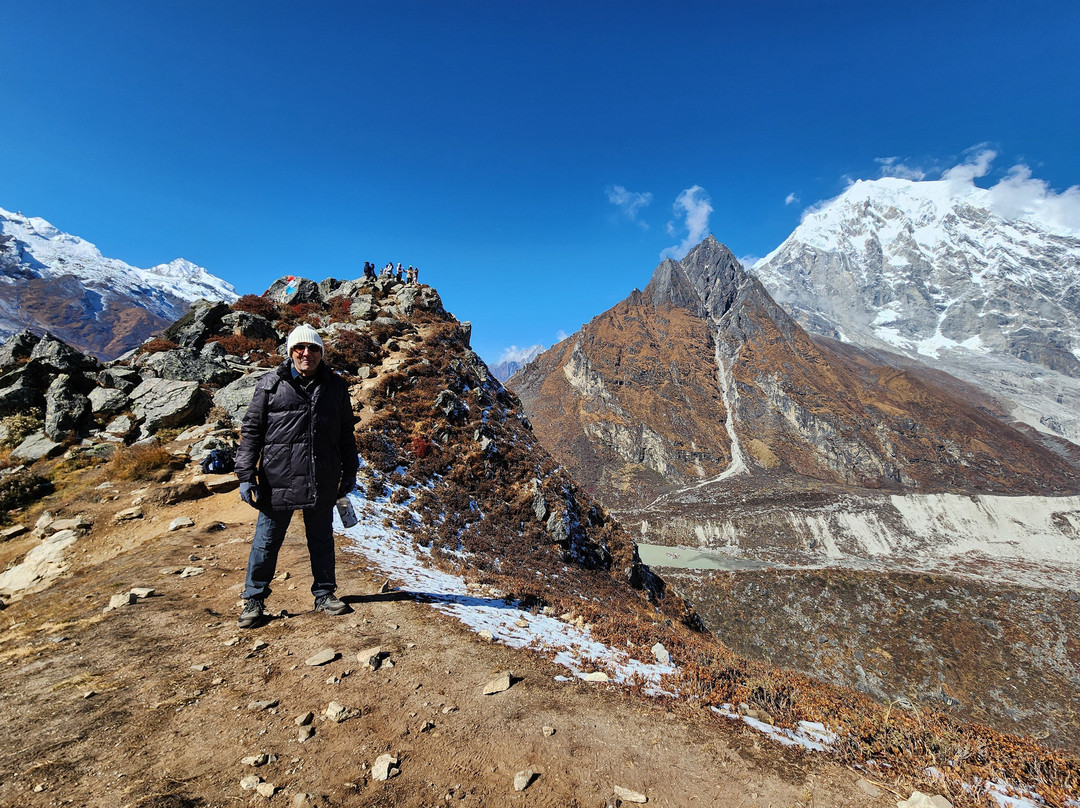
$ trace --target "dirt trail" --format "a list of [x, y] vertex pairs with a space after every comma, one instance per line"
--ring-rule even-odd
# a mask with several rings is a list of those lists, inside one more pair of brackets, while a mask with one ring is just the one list
[[[0, 620], [0, 806], [129, 806], [169, 808], [266, 804], [268, 798], [240, 788], [240, 779], [253, 774], [278, 787], [270, 805], [293, 805], [297, 794], [320, 795], [296, 804], [343, 806], [529, 805], [605, 806], [617, 785], [646, 794], [651, 806], [893, 806], [896, 798], [884, 792], [873, 798], [857, 787], [858, 775], [805, 752], [778, 747], [748, 728], [680, 704], [672, 707], [613, 686], [554, 681], [563, 670], [534, 654], [491, 644], [402, 591], [376, 595], [379, 583], [353, 554], [338, 553], [340, 591], [355, 613], [336, 618], [311, 612], [310, 581], [300, 519], [285, 542], [278, 569], [290, 577], [277, 583], [268, 607], [289, 612], [257, 630], [238, 631], [235, 620], [254, 513], [231, 493], [166, 507], [144, 506], [145, 518], [113, 527], [111, 514], [131, 503], [129, 491], [110, 502], [45, 503], [54, 513], [92, 515], [96, 527], [73, 546], [73, 567], [47, 590], [7, 605]], [[155, 596], [104, 614], [109, 597], [137, 586], [154, 587]], [[394, 666], [371, 672], [355, 659], [358, 650], [375, 645], [387, 651]], [[400, 758], [400, 775], [385, 782], [372, 781], [370, 766], [384, 752]], [[507, 692], [483, 697], [481, 685], [508, 668], [517, 680]], [[331, 700], [361, 713], [337, 724], [322, 717]], [[315, 736], [301, 744], [294, 718], [314, 712]], [[340, 657], [321, 668], [305, 665], [305, 659], [330, 646]], [[0, 564], [34, 544], [23, 538], [0, 546]], [[514, 774], [529, 767], [539, 775], [524, 792], [513, 790]], [[255, 769], [240, 760], [263, 752], [278, 760]], [[166, 528], [175, 516], [191, 516], [196, 526], [171, 532]], [[162, 571], [197, 566], [205, 573], [185, 579]], [[253, 709], [256, 701], [277, 701], [276, 707]]]

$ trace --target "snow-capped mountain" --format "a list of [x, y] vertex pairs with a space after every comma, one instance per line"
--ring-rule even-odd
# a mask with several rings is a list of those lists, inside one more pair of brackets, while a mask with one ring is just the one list
[[519, 349], [513, 348], [506, 352], [499, 362], [490, 367], [491, 373], [504, 384], [508, 379], [545, 351], [543, 344], [537, 344], [525, 349]]
[[860, 345], [894, 350], [979, 384], [1014, 406], [1013, 416], [1044, 431], [1080, 441], [1080, 232], [1033, 206], [1021, 209], [1006, 205], [999, 189], [983, 189], [957, 179], [926, 181], [886, 178], [854, 183], [844, 194], [812, 211], [782, 245], [752, 268], [774, 297], [808, 329]]
[[45, 220], [0, 209], [0, 339], [25, 328], [38, 332], [49, 331], [72, 345], [103, 358], [111, 358], [141, 343], [147, 336], [182, 316], [191, 301], [201, 298], [235, 300], [238, 296], [232, 285], [183, 258], [146, 269], [135, 268], [120, 260], [103, 256], [93, 243], [63, 232]]

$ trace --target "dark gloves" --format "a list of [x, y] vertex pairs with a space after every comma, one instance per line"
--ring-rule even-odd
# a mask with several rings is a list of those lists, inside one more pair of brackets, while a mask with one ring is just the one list
[[355, 489], [356, 485], [356, 476], [352, 475], [342, 479], [338, 487], [337, 496], [340, 499]]
[[239, 486], [239, 493], [241, 500], [254, 508], [258, 507], [257, 503], [259, 498], [256, 484], [249, 482], [241, 482]]

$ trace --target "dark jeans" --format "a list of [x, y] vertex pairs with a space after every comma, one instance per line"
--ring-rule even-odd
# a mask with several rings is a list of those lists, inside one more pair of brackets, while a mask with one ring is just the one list
[[[250, 552], [243, 598], [265, 598], [271, 594], [270, 584], [275, 573], [278, 554], [294, 511], [282, 511], [260, 511]], [[311, 592], [317, 598], [323, 595], [333, 594], [336, 588], [334, 546], [332, 529], [333, 505], [302, 510], [313, 579]]]

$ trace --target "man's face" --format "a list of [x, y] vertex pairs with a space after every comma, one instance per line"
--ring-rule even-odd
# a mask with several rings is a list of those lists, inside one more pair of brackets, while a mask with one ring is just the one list
[[322, 358], [322, 349], [317, 345], [306, 343], [297, 343], [292, 350], [292, 359], [297, 372], [304, 376], [313, 376]]

